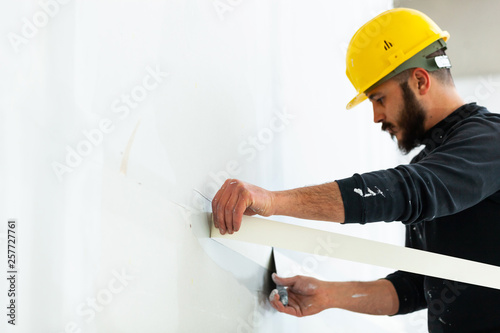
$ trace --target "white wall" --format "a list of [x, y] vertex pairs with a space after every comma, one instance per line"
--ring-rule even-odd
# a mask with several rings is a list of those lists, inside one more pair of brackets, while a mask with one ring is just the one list
[[[270, 189], [282, 189], [335, 180], [359, 172], [389, 167], [404, 162], [392, 141], [373, 124], [369, 103], [347, 112], [344, 107], [355, 93], [345, 76], [344, 51], [351, 36], [362, 23], [391, 5], [391, 1], [318, 1], [313, 4], [299, 1], [68, 1], [64, 4], [47, 0], [49, 16], [36, 1], [9, 4], [1, 14], [1, 96], [2, 208], [0, 233], [5, 233], [5, 221], [13, 216], [19, 220], [19, 307], [17, 328], [7, 327], [4, 319], [0, 324], [8, 332], [303, 332], [396, 332], [425, 330], [425, 319], [371, 317], [331, 310], [310, 318], [296, 319], [273, 312], [261, 291], [265, 272], [259, 265], [208, 239], [206, 213], [210, 207], [193, 189], [211, 198], [225, 177], [237, 177]], [[305, 272], [333, 280], [365, 280], [383, 277], [388, 270], [351, 263], [330, 261]], [[293, 221], [292, 222], [402, 245], [402, 227], [397, 224], [350, 226]], [[291, 254], [293, 261], [304, 262], [300, 254]], [[4, 280], [0, 285], [2, 296], [7, 287]], [[35, 18], [38, 28], [29, 28]]]
[[460, 77], [455, 78], [455, 84], [460, 94], [466, 102], [475, 102], [479, 105], [485, 106], [491, 112], [500, 113], [500, 74], [496, 73], [490, 73], [490, 74]]

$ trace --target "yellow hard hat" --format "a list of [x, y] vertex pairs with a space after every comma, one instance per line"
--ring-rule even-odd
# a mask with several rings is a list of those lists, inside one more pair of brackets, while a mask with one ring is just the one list
[[[420, 55], [424, 61], [426, 56], [441, 48], [446, 48], [446, 42], [450, 35], [447, 31], [442, 31], [428, 16], [414, 9], [402, 8], [397, 8], [383, 12], [362, 26], [353, 36], [348, 47], [346, 57], [346, 73], [357, 92], [357, 96], [348, 103], [346, 108], [350, 109], [368, 98], [365, 93], [382, 82], [389, 76], [393, 76], [397, 72], [401, 72], [402, 68], [407, 69], [414, 57]], [[434, 70], [444, 67], [450, 67], [447, 57], [445, 66], [438, 65]], [[417, 67], [427, 68], [413, 64]]]

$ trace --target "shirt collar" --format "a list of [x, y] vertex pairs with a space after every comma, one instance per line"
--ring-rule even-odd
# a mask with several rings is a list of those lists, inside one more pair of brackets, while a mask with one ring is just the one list
[[458, 108], [449, 115], [434, 126], [426, 132], [421, 142], [427, 147], [423, 150], [432, 150], [438, 146], [440, 146], [444, 139], [445, 134], [449, 132], [456, 124], [465, 119], [479, 112], [480, 109], [484, 109], [484, 107], [479, 106], [474, 102], [465, 104]]

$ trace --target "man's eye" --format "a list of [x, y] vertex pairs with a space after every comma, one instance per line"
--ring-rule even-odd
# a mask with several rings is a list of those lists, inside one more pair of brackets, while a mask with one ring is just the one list
[[376, 100], [379, 104], [383, 105], [383, 99], [385, 98], [381, 97]]

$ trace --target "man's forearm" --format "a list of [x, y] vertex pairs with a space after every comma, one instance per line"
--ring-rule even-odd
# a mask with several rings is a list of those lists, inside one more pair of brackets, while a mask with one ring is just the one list
[[343, 223], [345, 218], [344, 213], [344, 207], [339, 187], [336, 182], [300, 188], [284, 191], [273, 192], [274, 198], [273, 202], [274, 206], [273, 214], [291, 216], [299, 218], [317, 220], [339, 222]]
[[228, 179], [215, 195], [212, 201], [212, 208], [215, 226], [223, 235], [226, 231], [230, 233], [238, 231], [241, 225], [243, 214], [250, 215], [258, 214], [263, 216], [282, 215], [306, 219], [340, 222], [344, 222], [344, 207], [339, 187], [336, 182], [284, 191], [269, 191], [254, 185], [235, 179]]
[[360, 313], [376, 315], [394, 315], [399, 310], [399, 300], [395, 289], [391, 282], [385, 279], [368, 282], [330, 282], [330, 288], [331, 302], [329, 307], [334, 308], [339, 308]]

